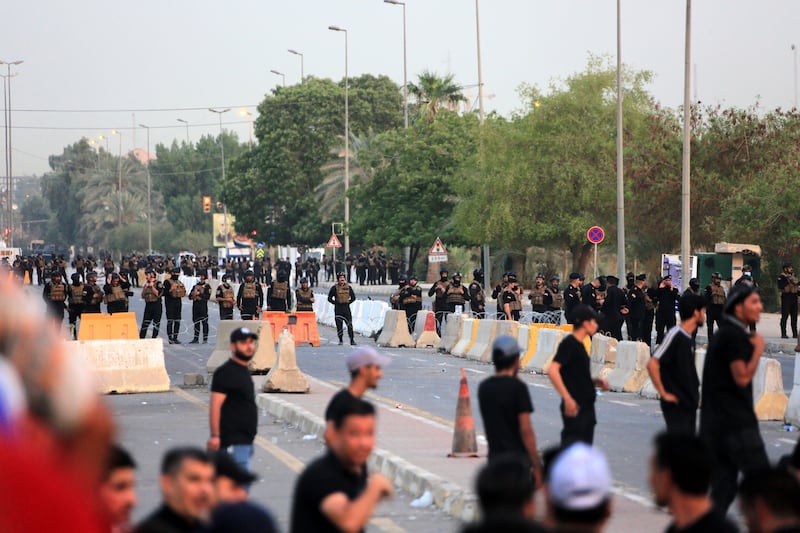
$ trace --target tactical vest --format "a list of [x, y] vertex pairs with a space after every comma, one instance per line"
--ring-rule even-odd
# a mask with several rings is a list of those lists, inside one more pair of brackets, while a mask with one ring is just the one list
[[77, 285], [70, 285], [70, 300], [71, 304], [76, 305], [83, 304], [83, 300], [84, 286], [81, 284]]
[[450, 285], [450, 281], [437, 281], [436, 284], [435, 298], [437, 300], [446, 299]]
[[563, 297], [562, 293], [557, 291], [553, 289], [550, 289], [550, 293], [552, 298], [551, 309], [556, 309], [561, 310], [563, 302]]
[[83, 270], [84, 268], [84, 261], [83, 259], [79, 259], [75, 261], [75, 266], [77, 270]]
[[783, 274], [787, 281], [786, 285], [783, 287], [782, 292], [785, 293], [797, 294], [798, 290], [798, 280], [794, 276], [790, 276]]
[[186, 296], [186, 288], [184, 284], [178, 280], [174, 280], [170, 279], [170, 288], [169, 292], [171, 297], [176, 298], [182, 298]]
[[522, 311], [522, 305], [520, 301], [517, 296], [517, 294], [509, 290], [504, 291], [504, 293], [512, 294], [513, 300], [509, 302], [509, 307], [511, 311]]
[[105, 295], [105, 303], [108, 304], [113, 302], [122, 301], [127, 301], [127, 297], [121, 286], [117, 285], [118, 286], [112, 286], [112, 292]]
[[485, 295], [483, 290], [480, 284], [476, 282], [474, 282], [470, 285], [470, 289], [475, 289], [475, 295], [473, 299], [476, 303], [483, 303], [485, 300]]
[[[220, 285], [219, 289], [221, 289], [222, 293], [222, 297], [226, 299], [235, 299], [233, 288], [230, 286]], [[234, 302], [230, 301], [219, 302], [223, 308], [232, 308]]]
[[301, 300], [310, 300], [313, 296], [313, 290], [309, 288], [304, 290], [302, 289], [297, 289], [297, 311], [313, 311], [313, 304], [309, 302], [304, 302]]
[[466, 289], [463, 285], [451, 285], [447, 291], [447, 302], [451, 304], [459, 305], [463, 305], [466, 301], [464, 294]]
[[206, 286], [205, 283], [198, 283], [193, 287], [192, 292], [193, 296], [190, 298], [194, 301], [198, 301], [203, 299], [202, 296]]
[[530, 290], [529, 297], [533, 306], [540, 306], [544, 305], [544, 301], [545, 289], [544, 287], [535, 287]]
[[348, 283], [343, 285], [336, 284], [336, 300], [337, 304], [350, 304], [350, 287]]
[[711, 294], [710, 303], [714, 305], [724, 305], [726, 298], [725, 293], [723, 287], [713, 284], [709, 287], [711, 287]]
[[257, 288], [255, 282], [245, 282], [242, 286], [242, 299], [257, 299]]
[[64, 302], [66, 299], [66, 292], [65, 287], [63, 283], [59, 283], [57, 284], [51, 284], [51, 288], [49, 297], [51, 301], [56, 302]]
[[158, 286], [156, 285], [155, 287], [145, 286], [142, 291], [142, 296], [146, 303], [153, 303], [159, 301], [160, 297], [158, 293]]
[[286, 300], [288, 292], [289, 286], [288, 282], [277, 282], [273, 283], [271, 294], [272, 298]]
[[103, 297], [101, 289], [96, 285], [88, 285], [92, 292], [91, 298], [91, 302], [87, 302], [87, 304], [94, 305], [98, 305]]
[[420, 299], [414, 292], [410, 292], [401, 302], [403, 305], [407, 305], [417, 303], [421, 301], [421, 297]]

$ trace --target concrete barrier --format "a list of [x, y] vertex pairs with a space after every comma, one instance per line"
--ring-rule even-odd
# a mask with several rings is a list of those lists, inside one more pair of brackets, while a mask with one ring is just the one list
[[607, 379], [610, 372], [614, 369], [616, 362], [618, 341], [614, 338], [605, 336], [598, 333], [591, 340], [590, 356], [591, 360], [590, 368], [592, 376]]
[[[417, 338], [415, 348], [430, 348], [437, 349], [442, 341], [436, 331], [436, 323], [434, 313], [429, 312], [425, 317], [425, 322], [423, 331]], [[451, 314], [448, 318], [448, 323], [455, 320], [456, 314]], [[420, 321], [419, 316], [417, 318], [417, 324]]]
[[522, 352], [521, 368], [523, 369], [527, 368], [536, 352], [538, 340], [538, 336], [541, 329], [541, 325], [531, 323], [526, 326], [528, 329], [528, 338], [526, 351]]
[[528, 350], [528, 344], [530, 333], [530, 325], [520, 324], [518, 326], [516, 339], [520, 348], [520, 365]]
[[611, 390], [617, 392], [640, 392], [648, 377], [646, 366], [650, 356], [650, 351], [644, 342], [620, 341], [617, 347], [615, 368], [608, 375], [607, 379], [610, 385]]
[[134, 340], [106, 340], [72, 341], [68, 343], [71, 349], [95, 368], [99, 379], [100, 393], [119, 393], [161, 392], [170, 390], [170, 381], [165, 368], [163, 343], [161, 339], [138, 339]]
[[277, 363], [267, 374], [263, 388], [263, 392], [304, 393], [308, 393], [310, 389], [309, 383], [297, 365], [295, 340], [292, 334], [288, 330], [284, 330], [279, 336], [278, 349], [278, 359]]
[[510, 336], [516, 339], [518, 338], [520, 325], [517, 321], [497, 321], [495, 334], [486, 351], [482, 360], [484, 362], [492, 362], [491, 357], [491, 349], [494, 339], [504, 335]]
[[[206, 366], [207, 373], [210, 375], [221, 365], [230, 358], [231, 354], [230, 345], [230, 336], [233, 331], [241, 327], [246, 327], [257, 330], [264, 323], [269, 324], [268, 322], [258, 321], [228, 320], [220, 320], [217, 325], [217, 338], [215, 348], [208, 360]], [[272, 328], [264, 331], [270, 336], [266, 339], [259, 333], [259, 345], [268, 339], [269, 343], [272, 344]]]
[[450, 352], [453, 355], [459, 357], [465, 357], [467, 351], [473, 344], [477, 331], [478, 326], [481, 320], [470, 318], [465, 318], [463, 322], [461, 335], [455, 345]]
[[559, 329], [543, 327], [539, 328], [536, 351], [527, 366], [541, 373], [547, 373], [561, 341], [565, 337], [565, 332]]
[[478, 361], [486, 361], [491, 352], [491, 345], [496, 335], [497, 323], [500, 321], [487, 319], [478, 320], [478, 327], [473, 344], [466, 352], [466, 358]]
[[425, 329], [425, 325], [427, 318], [428, 314], [434, 314], [432, 311], [423, 309], [418, 311], [414, 328], [412, 332], [413, 339], [418, 339]]
[[762, 421], [779, 420], [783, 421], [789, 401], [784, 389], [780, 362], [774, 359], [762, 357], [760, 361], [752, 382], [754, 407], [757, 418]]
[[[438, 349], [445, 352], [451, 352], [457, 343], [462, 334], [463, 330], [464, 320], [470, 315], [458, 314], [451, 314], [446, 322], [442, 337]], [[419, 313], [418, 315], [417, 326], [419, 326]], [[415, 335], [418, 339], [420, 335], [417, 335], [415, 330]]]
[[785, 415], [785, 421], [794, 425], [800, 427], [800, 356], [794, 356], [794, 370], [793, 387], [790, 396]]
[[[273, 327], [270, 322], [264, 321], [258, 322], [259, 328], [258, 332], [259, 338], [257, 349], [252, 360], [248, 364], [248, 370], [253, 374], [265, 374], [275, 366], [277, 361], [277, 356], [274, 341]], [[229, 340], [230, 332], [224, 339], [227, 341], [228, 352], [226, 356], [230, 357]], [[219, 346], [219, 332], [217, 346]]]
[[381, 333], [377, 340], [377, 345], [385, 347], [415, 347], [415, 342], [408, 330], [406, 315], [405, 311], [399, 310], [390, 310], [386, 313]]

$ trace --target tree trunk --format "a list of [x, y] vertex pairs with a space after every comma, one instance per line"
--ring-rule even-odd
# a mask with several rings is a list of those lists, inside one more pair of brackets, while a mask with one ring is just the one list
[[574, 272], [582, 273], [584, 275], [589, 279], [594, 275], [588, 271], [593, 255], [594, 245], [590, 243], [585, 243], [583, 244], [573, 245], [571, 249], [573, 257], [573, 266]]
[[409, 260], [405, 274], [410, 275], [414, 273], [414, 266], [419, 254], [420, 249], [420, 245], [413, 245], [409, 247]]

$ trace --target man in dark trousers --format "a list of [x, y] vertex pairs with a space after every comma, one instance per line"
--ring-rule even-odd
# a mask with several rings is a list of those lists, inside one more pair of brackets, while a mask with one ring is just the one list
[[786, 261], [783, 265], [783, 272], [778, 276], [777, 285], [781, 293], [781, 318], [780, 322], [781, 338], [788, 338], [786, 325], [789, 320], [793, 338], [797, 338], [798, 291], [798, 284], [800, 283], [793, 273], [793, 265]]
[[725, 289], [721, 286], [722, 277], [720, 272], [714, 272], [711, 276], [711, 283], [705, 289], [705, 296], [708, 303], [707, 310], [707, 320], [708, 338], [709, 340], [713, 337], [715, 322], [717, 327], [721, 326], [722, 315], [726, 297]]
[[620, 341], [622, 340], [622, 325], [625, 317], [628, 313], [627, 300], [625, 295], [618, 285], [619, 279], [612, 275], [606, 276], [607, 284], [607, 293], [601, 309], [603, 326], [602, 329], [606, 334]]
[[478, 319], [483, 319], [486, 317], [485, 310], [485, 303], [486, 299], [483, 287], [484, 280], [483, 269], [475, 269], [473, 272], [473, 280], [468, 287], [470, 299], [470, 305], [472, 316]]
[[194, 328], [194, 337], [190, 344], [198, 344], [201, 327], [203, 332], [203, 342], [205, 345], [208, 341], [209, 326], [208, 323], [208, 302], [211, 296], [211, 289], [206, 280], [206, 272], [202, 270], [198, 272], [199, 281], [192, 289], [188, 297], [192, 302], [192, 317]]
[[59, 325], [63, 322], [65, 303], [67, 299], [67, 288], [62, 279], [61, 273], [55, 270], [51, 275], [51, 281], [46, 283], [43, 292], [43, 298], [47, 306], [48, 313]]
[[441, 336], [441, 329], [444, 323], [446, 316], [449, 312], [450, 308], [447, 293], [450, 283], [448, 278], [449, 274], [448, 268], [444, 267], [440, 269], [440, 279], [431, 286], [428, 293], [428, 297], [435, 297], [433, 308], [435, 314], [437, 335]]
[[725, 305], [722, 324], [710, 341], [703, 370], [701, 405], [700, 435], [708, 444], [716, 463], [711, 492], [715, 508], [719, 512], [725, 514], [736, 494], [738, 474], [754, 472], [769, 465], [753, 404], [753, 381], [765, 346], [764, 337], [748, 328], [758, 322], [763, 307], [756, 287], [746, 283], [731, 290]]
[[565, 447], [577, 441], [592, 444], [596, 422], [595, 407], [596, 394], [595, 387], [599, 387], [606, 392], [609, 388], [608, 382], [601, 378], [592, 378], [589, 357], [583, 342], [587, 336], [591, 337], [598, 330], [597, 313], [588, 306], [582, 304], [573, 310], [573, 332], [565, 337], [560, 344], [549, 370], [548, 375], [554, 387], [562, 399], [560, 408], [563, 422], [563, 429], [561, 433], [561, 446]]
[[296, 289], [295, 294], [297, 301], [297, 311], [306, 312], [313, 312], [314, 296], [314, 292], [309, 286], [309, 279], [304, 277], [300, 279], [300, 288]]
[[643, 330], [646, 311], [646, 301], [645, 292], [646, 274], [640, 274], [634, 278], [633, 286], [628, 289], [627, 294], [627, 304], [629, 312], [627, 317], [628, 331], [628, 339], [635, 341], [641, 341], [643, 338]]
[[186, 296], [186, 286], [179, 280], [180, 272], [180, 267], [172, 267], [170, 274], [170, 278], [164, 281], [164, 296], [167, 319], [167, 327], [168, 339], [170, 344], [179, 344], [178, 335], [180, 330], [182, 298]]
[[669, 432], [681, 432], [693, 435], [696, 433], [696, 416], [699, 403], [699, 381], [695, 365], [695, 352], [692, 336], [705, 321], [705, 298], [686, 291], [679, 301], [679, 312], [681, 323], [672, 328], [666, 335], [662, 343], [648, 362], [647, 369], [653, 384], [660, 396], [661, 409]]
[[277, 273], [276, 281], [273, 281], [267, 289], [267, 310], [272, 311], [279, 311], [290, 312], [292, 306], [291, 289], [289, 283], [288, 270], [279, 269]]
[[676, 325], [675, 306], [679, 297], [679, 290], [673, 286], [671, 275], [667, 275], [662, 278], [656, 291], [656, 297], [658, 301], [658, 305], [655, 316], [656, 330], [656, 344], [659, 345], [663, 342], [665, 332], [672, 328]]
[[72, 283], [69, 287], [68, 294], [68, 316], [70, 329], [74, 339], [77, 339], [77, 322], [83, 312], [84, 306], [84, 302], [86, 295], [86, 288], [81, 279], [81, 274], [75, 273], [71, 275]]
[[533, 405], [527, 385], [518, 378], [520, 363], [520, 348], [515, 338], [507, 335], [497, 337], [492, 346], [492, 359], [495, 369], [495, 374], [480, 383], [478, 394], [479, 404], [489, 448], [488, 458], [490, 462], [508, 453], [517, 453], [528, 460], [526, 467], [531, 469], [537, 486], [542, 479], [541, 463], [538, 454], [535, 434], [531, 421]]
[[253, 454], [253, 443], [257, 432], [258, 418], [258, 411], [255, 399], [255, 390], [248, 366], [256, 352], [258, 335], [248, 328], [238, 328], [231, 333], [230, 342], [231, 358], [215, 370], [211, 383], [211, 397], [209, 413], [210, 436], [206, 445], [209, 451], [221, 450], [227, 452], [245, 471], [250, 471], [250, 461]]
[[141, 291], [141, 295], [145, 302], [145, 306], [140, 333], [140, 339], [144, 339], [151, 324], [153, 329], [152, 338], [158, 338], [163, 311], [162, 298], [164, 294], [164, 289], [162, 283], [157, 280], [155, 271], [149, 267], [145, 272], [145, 283]]
[[[255, 279], [254, 273], [250, 270], [246, 270], [244, 278], [244, 282], [240, 285], [237, 297], [237, 305], [242, 320], [258, 320], [259, 315], [263, 305], [264, 299], [263, 290], [260, 284]], [[288, 283], [286, 283], [286, 292], [289, 293]]]
[[410, 333], [414, 332], [418, 312], [422, 309], [422, 292], [421, 288], [418, 284], [418, 279], [416, 275], [410, 275], [408, 284], [401, 293], [401, 304], [406, 313]]
[[569, 283], [567, 287], [564, 291], [564, 305], [565, 319], [568, 324], [573, 324], [572, 314], [574, 309], [581, 304], [580, 274], [574, 272], [569, 275]]
[[329, 291], [328, 298], [328, 302], [334, 305], [335, 320], [339, 345], [343, 345], [343, 325], [346, 323], [351, 345], [355, 346], [354, 334], [350, 306], [356, 299], [353, 289], [347, 282], [344, 272], [340, 272], [337, 276], [337, 284], [332, 286]]
[[130, 290], [130, 284], [120, 275], [115, 272], [110, 274], [110, 282], [104, 285], [103, 289], [105, 294], [104, 299], [109, 314], [128, 312], [128, 298], [134, 294]]
[[233, 320], [233, 309], [236, 304], [236, 296], [230, 282], [230, 276], [226, 274], [222, 276], [221, 282], [216, 291], [216, 299], [218, 303], [220, 316], [220, 320]]

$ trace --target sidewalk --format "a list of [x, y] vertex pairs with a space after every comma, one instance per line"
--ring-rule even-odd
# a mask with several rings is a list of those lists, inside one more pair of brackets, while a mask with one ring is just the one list
[[[370, 461], [370, 469], [384, 473], [397, 486], [415, 496], [420, 496], [427, 490], [432, 494], [435, 505], [452, 516], [467, 521], [474, 518], [478, 509], [476, 498], [472, 490], [474, 477], [486, 459], [458, 459], [446, 458], [452, 446], [453, 431], [451, 427], [419, 415], [403, 411], [401, 407], [393, 409], [379, 402], [375, 402], [378, 413], [378, 429], [377, 446]], [[258, 394], [258, 405], [272, 416], [297, 426], [301, 431], [322, 437], [324, 422], [321, 416], [330, 398], [338, 389], [308, 375], [312, 393], [300, 395]], [[614, 510], [608, 530], [621, 533], [664, 530], [670, 519], [667, 514], [654, 508], [645, 497], [627, 493], [622, 486], [615, 486]], [[487, 451], [485, 445], [479, 443], [479, 452], [484, 458]], [[545, 509], [541, 500], [538, 507], [540, 514]], [[473, 410], [478, 405], [473, 401]]]

